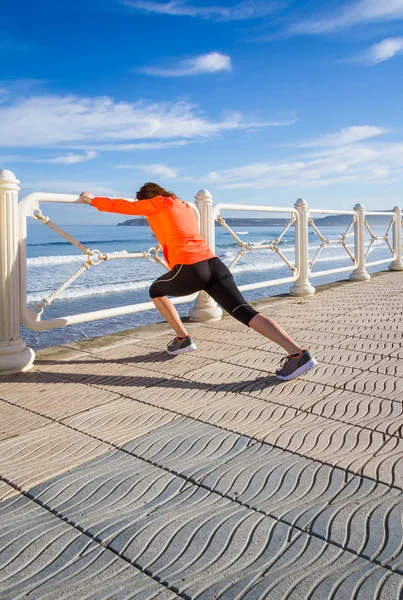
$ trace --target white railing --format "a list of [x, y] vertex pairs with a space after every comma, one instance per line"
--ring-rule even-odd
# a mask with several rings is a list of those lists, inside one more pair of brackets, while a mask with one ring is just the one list
[[[63, 194], [39, 193], [32, 193], [22, 199], [19, 205], [20, 304], [21, 316], [21, 323], [29, 329], [38, 331], [66, 326], [94, 320], [130, 314], [156, 308], [152, 302], [147, 302], [71, 315], [42, 320], [42, 316], [46, 308], [70, 285], [90, 269], [99, 267], [105, 260], [147, 259], [152, 262], [156, 262], [169, 269], [161, 255], [159, 246], [141, 252], [131, 253], [104, 253], [98, 249], [91, 249], [81, 243], [45, 216], [40, 208], [41, 203], [55, 203], [84, 204], [78, 196]], [[68, 279], [63, 282], [50, 294], [32, 307], [28, 307], [27, 296], [27, 218], [32, 218], [49, 227], [81, 251], [85, 258], [83, 263]], [[198, 294], [194, 294], [172, 300], [175, 304], [184, 303], [194, 300]], [[199, 213], [196, 206], [189, 204], [194, 210], [199, 221]]]
[[[18, 182], [10, 171], [0, 171], [0, 374], [30, 369], [35, 355], [20, 337], [20, 323], [33, 330], [41, 330], [144, 311], [155, 308], [153, 302], [147, 302], [48, 319], [42, 318], [47, 307], [72, 283], [90, 269], [99, 269], [104, 261], [131, 259], [147, 259], [167, 268], [158, 246], [139, 252], [107, 252], [84, 245], [47, 217], [42, 211], [50, 202], [80, 204], [81, 200], [74, 195], [36, 193], [26, 196], [20, 203], [18, 212]], [[395, 207], [392, 212], [366, 212], [363, 206], [357, 204], [352, 211], [320, 209], [309, 209], [305, 200], [299, 199], [292, 208], [230, 204], [213, 204], [212, 196], [207, 190], [201, 190], [196, 197], [196, 206], [191, 205], [197, 214], [201, 233], [213, 251], [215, 251], [215, 223], [224, 228], [237, 244], [238, 251], [228, 266], [232, 269], [246, 254], [264, 252], [276, 254], [291, 275], [280, 279], [275, 278], [239, 286], [242, 292], [283, 284], [291, 284], [290, 291], [291, 295], [304, 296], [314, 294], [315, 290], [311, 283], [312, 278], [337, 274], [352, 270], [349, 278], [354, 281], [364, 281], [370, 278], [367, 268], [389, 263], [390, 258], [368, 262], [368, 258], [376, 241], [383, 243], [390, 252], [393, 261], [388, 265], [390, 270], [402, 271], [402, 213], [400, 207]], [[74, 245], [83, 255], [83, 264], [54, 290], [34, 306], [27, 306], [27, 221], [30, 217], [35, 219]], [[257, 244], [246, 241], [228, 225], [223, 216], [228, 210], [288, 215], [288, 219], [277, 236], [272, 240]], [[222, 313], [221, 308], [203, 291], [198, 294], [174, 299], [174, 303], [185, 303], [197, 298], [189, 313], [190, 319], [197, 321], [219, 319]], [[331, 240], [325, 235], [317, 218], [318, 215], [347, 215], [351, 217], [343, 234]], [[322, 253], [328, 253], [331, 260], [331, 247], [341, 246], [352, 265], [324, 270], [316, 270], [319, 257]], [[390, 221], [384, 234], [376, 236], [366, 217], [377, 216], [390, 217]], [[294, 256], [292, 261], [282, 250], [281, 242], [292, 227], [295, 233]], [[313, 257], [309, 258], [309, 233], [313, 231], [318, 240], [319, 245]]]

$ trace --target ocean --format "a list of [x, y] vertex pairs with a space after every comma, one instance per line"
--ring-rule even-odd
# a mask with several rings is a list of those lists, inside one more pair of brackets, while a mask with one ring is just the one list
[[[153, 280], [166, 271], [162, 267], [145, 259], [123, 259], [103, 262], [91, 268], [65, 290], [44, 312], [42, 319], [51, 318], [149, 301], [148, 289]], [[45, 226], [38, 223], [29, 223], [27, 246], [28, 268], [28, 305], [33, 306], [49, 294], [72, 274], [86, 260], [75, 247]], [[30, 347], [37, 349], [103, 335], [161, 321], [161, 317], [155, 309], [124, 316], [105, 319], [38, 332], [22, 328], [22, 336]], [[158, 244], [148, 227], [138, 227], [107, 225], [72, 225], [63, 227], [71, 235], [92, 249], [96, 248], [103, 252], [140, 252]], [[256, 250], [245, 255], [232, 270], [238, 285], [288, 277], [291, 273], [282, 260], [273, 252], [266, 250]], [[351, 259], [340, 245], [332, 245], [323, 250], [313, 271], [325, 270], [352, 265]], [[242, 240], [255, 244], [261, 244], [273, 240], [281, 231], [281, 227], [249, 227], [234, 227]], [[234, 239], [221, 227], [216, 227], [216, 254], [228, 265], [239, 249]], [[291, 284], [273, 286], [243, 293], [247, 300], [255, 300], [287, 292]], [[292, 264], [294, 260], [294, 229], [291, 228], [281, 242], [280, 249]], [[382, 241], [377, 241], [370, 255], [370, 260], [380, 260], [391, 256], [390, 251]], [[321, 231], [328, 239], [338, 239], [346, 227], [321, 227]], [[348, 277], [349, 272], [312, 279], [313, 286]], [[316, 232], [309, 230], [309, 256], [313, 257], [320, 244]], [[186, 304], [177, 306], [180, 316], [186, 316], [191, 305]], [[384, 234], [385, 228], [374, 228], [376, 234]], [[353, 250], [354, 243], [352, 235], [347, 242]], [[380, 270], [388, 266], [381, 265], [371, 270]]]

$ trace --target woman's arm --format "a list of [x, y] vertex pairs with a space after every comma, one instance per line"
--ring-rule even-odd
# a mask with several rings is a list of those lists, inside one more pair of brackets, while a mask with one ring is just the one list
[[94, 197], [88, 192], [83, 192], [80, 197], [92, 206], [103, 212], [109, 212], [123, 214], [148, 216], [153, 215], [158, 213], [158, 210], [151, 200], [141, 200], [133, 202], [121, 199], [113, 199], [105, 197]]

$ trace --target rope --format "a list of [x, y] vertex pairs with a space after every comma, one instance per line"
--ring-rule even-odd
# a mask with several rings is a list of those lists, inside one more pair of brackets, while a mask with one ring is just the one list
[[33, 307], [34, 312], [38, 315], [41, 315], [46, 307], [50, 306], [51, 303], [72, 283], [92, 266], [88, 263], [83, 263], [81, 267], [75, 271], [72, 275], [47, 297]]
[[364, 257], [367, 258], [375, 242], [380, 240], [384, 241], [387, 245], [393, 257], [395, 256], [395, 251], [393, 247], [390, 242], [389, 236], [391, 229], [394, 224], [395, 220], [395, 215], [393, 215], [388, 227], [384, 235], [380, 236], [376, 236], [370, 227], [367, 220], [364, 221], [364, 224], [370, 235], [371, 239]]
[[41, 209], [36, 209], [32, 215], [34, 219], [38, 220], [60, 235], [62, 237], [68, 241], [73, 245], [80, 249], [83, 254], [86, 254], [90, 252], [89, 248], [82, 244], [70, 235], [55, 224], [48, 218], [50, 217], [45, 217], [40, 210]]
[[92, 267], [100, 264], [104, 261], [128, 258], [142, 258], [161, 265], [169, 271], [169, 268], [166, 262], [159, 254], [162, 249], [160, 245], [149, 249], [148, 251], [134, 252], [119, 252], [103, 253], [97, 249], [91, 250], [62, 229], [47, 217], [43, 215], [40, 209], [35, 209], [32, 215], [33, 218], [41, 222], [80, 250], [83, 254], [87, 255], [87, 261], [78, 269], [55, 290], [40, 302], [33, 306], [30, 311], [38, 321], [45, 308], [49, 306], [65, 289], [88, 270]]
[[347, 244], [346, 239], [350, 233], [350, 232], [356, 221], [356, 216], [354, 215], [345, 232], [339, 239], [333, 240], [326, 238], [321, 232], [313, 219], [310, 217], [308, 221], [314, 231], [319, 238], [321, 243], [315, 254], [312, 259], [309, 263], [309, 268], [312, 269], [319, 257], [324, 248], [332, 244], [340, 244], [344, 249], [349, 256], [353, 263], [355, 265], [356, 259]]
[[256, 244], [256, 245], [243, 241], [232, 229], [219, 214], [216, 218], [217, 222], [236, 240], [237, 244], [241, 247], [237, 254], [227, 267], [230, 269], [247, 253], [254, 250], [266, 249], [276, 253], [293, 273], [296, 271], [296, 267], [290, 263], [278, 247], [279, 244], [285, 234], [296, 220], [295, 214], [293, 214], [280, 234], [274, 241], [264, 244]]

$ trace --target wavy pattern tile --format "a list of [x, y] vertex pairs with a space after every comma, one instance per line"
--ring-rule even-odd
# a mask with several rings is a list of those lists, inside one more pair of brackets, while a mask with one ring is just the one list
[[67, 418], [61, 422], [80, 431], [99, 438], [111, 444], [120, 445], [138, 436], [148, 433], [174, 419], [176, 414], [138, 402], [121, 398], [120, 399]]
[[27, 597], [34, 600], [54, 600], [58, 597], [73, 600], [103, 600], [132, 598], [134, 589], [137, 598], [144, 600], [155, 598], [170, 600], [178, 596], [128, 563], [36, 504], [21, 496], [10, 501], [0, 504], [0, 599], [5, 600], [15, 600]]
[[10, 439], [0, 442], [0, 475], [27, 489], [34, 484], [44, 480], [90, 460], [94, 457], [110, 450], [109, 445], [56, 423], [51, 424]]
[[311, 411], [321, 416], [383, 432], [389, 435], [395, 435], [402, 436], [403, 420], [403, 404], [398, 401], [393, 401], [381, 398], [344, 390], [336, 390], [322, 400], [313, 404], [310, 408]]
[[0, 399], [0, 441], [9, 438], [15, 437], [33, 429], [39, 428], [48, 424], [49, 424], [49, 420], [39, 415], [23, 410], [18, 407], [5, 402]]
[[[19, 406], [42, 414], [55, 419], [61, 419], [65, 417], [111, 401], [117, 398], [115, 394], [75, 382], [71, 383], [67, 378], [53, 373], [45, 373], [41, 371], [35, 371], [14, 377], [7, 384], [7, 391], [3, 394], [7, 400]], [[69, 367], [72, 372], [74, 367]], [[3, 383], [5, 378], [2, 378]]]
[[336, 547], [314, 538], [302, 536], [273, 564], [269, 566], [266, 570], [238, 573], [236, 577], [230, 577], [216, 581], [205, 581], [204, 585], [196, 583], [188, 588], [195, 600], [209, 600], [213, 598], [219, 600], [232, 600], [239, 598], [250, 600], [299, 600], [307, 598], [311, 600], [333, 600], [337, 599], [372, 600], [400, 600], [403, 586], [402, 578], [398, 575], [345, 553]]

